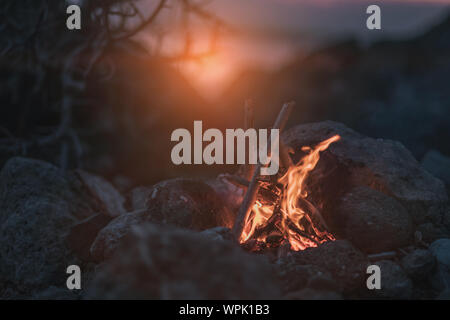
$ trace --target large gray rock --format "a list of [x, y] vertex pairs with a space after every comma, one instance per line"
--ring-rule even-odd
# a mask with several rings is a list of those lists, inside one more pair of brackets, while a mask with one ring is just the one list
[[67, 265], [79, 262], [66, 246], [65, 239], [72, 225], [92, 215], [96, 204], [87, 194], [79, 180], [74, 176], [66, 173], [46, 162], [22, 158], [13, 158], [8, 161], [0, 172], [0, 282], [9, 287], [9, 296], [13, 298], [14, 292], [19, 295], [28, 296], [33, 292], [52, 285], [59, 286], [65, 286], [66, 272]]
[[128, 197], [130, 204], [131, 207], [131, 211], [135, 211], [145, 209], [146, 207], [147, 200], [149, 196], [152, 192], [153, 191], [151, 187], [139, 186], [130, 191]]
[[347, 240], [328, 241], [317, 248], [309, 248], [303, 251], [294, 252], [287, 257], [281, 260], [279, 268], [291, 272], [301, 265], [311, 265], [315, 266], [320, 270], [327, 271], [336, 282], [336, 285], [339, 291], [348, 292], [365, 286], [365, 275], [368, 262], [366, 256], [356, 248]]
[[149, 215], [150, 221], [157, 223], [170, 224], [181, 227], [197, 230], [202, 230], [218, 226], [224, 226], [231, 227], [225, 221], [231, 220], [232, 215], [222, 200], [217, 194], [214, 189], [204, 182], [200, 180], [180, 178], [161, 182], [155, 185], [148, 197], [145, 205]]
[[92, 174], [82, 170], [76, 170], [75, 173], [80, 179], [84, 185], [91, 195], [97, 199], [103, 206], [102, 211], [107, 215], [112, 217], [116, 217], [126, 212], [125, 207], [125, 199], [117, 189], [109, 182], [103, 178], [99, 176]]
[[209, 229], [208, 229], [201, 232], [199, 234], [205, 237], [209, 240], [216, 241], [227, 241], [231, 242], [235, 241], [235, 239], [232, 233], [230, 228], [222, 227], [217, 227]]
[[97, 237], [99, 232], [113, 219], [110, 216], [102, 213], [99, 213], [88, 218], [81, 222], [76, 224], [71, 228], [70, 232], [67, 236], [66, 242], [68, 246], [77, 256], [79, 258], [84, 261], [90, 261], [94, 260], [91, 254], [90, 248]]
[[280, 295], [272, 268], [265, 258], [259, 256], [246, 254], [238, 245], [228, 241], [212, 241], [199, 233], [188, 230], [148, 224], [134, 226], [112, 259], [106, 261], [98, 268], [97, 273], [89, 288], [86, 298], [91, 299], [232, 299], [251, 299], [276, 298]]
[[380, 268], [381, 274], [381, 289], [375, 289], [374, 292], [377, 296], [383, 299], [411, 299], [413, 292], [413, 283], [399, 265], [391, 261], [387, 260], [383, 260], [376, 263]]
[[143, 210], [133, 212], [124, 214], [114, 219], [102, 229], [98, 233], [90, 248], [90, 254], [93, 260], [99, 262], [111, 257], [123, 239], [131, 230], [132, 226], [141, 224], [149, 221], [147, 211]]
[[222, 200], [210, 186], [201, 180], [185, 179], [174, 179], [161, 182], [149, 189], [145, 188], [136, 189], [130, 194], [134, 208], [141, 208], [135, 211], [121, 215], [113, 220], [99, 232], [89, 251], [95, 261], [101, 261], [111, 257], [124, 237], [130, 232], [132, 226], [148, 222], [158, 224], [168, 224], [188, 229], [203, 230], [227, 224], [223, 221], [231, 221], [232, 214], [227, 208]]
[[401, 266], [410, 277], [414, 279], [421, 280], [429, 279], [436, 265], [436, 259], [429, 250], [417, 249], [403, 257], [401, 261]]
[[431, 243], [439, 239], [444, 238], [449, 236], [449, 232], [442, 226], [444, 225], [437, 225], [430, 222], [426, 222], [428, 223], [424, 223], [417, 226], [417, 231], [419, 231], [422, 235], [422, 239], [427, 243]]
[[445, 212], [443, 214], [442, 221], [445, 228], [450, 232], [450, 205]]
[[325, 219], [333, 215], [336, 201], [355, 186], [366, 186], [381, 192], [398, 200], [404, 205], [414, 220], [418, 219], [425, 214], [429, 206], [433, 204], [446, 202], [448, 198], [445, 186], [442, 182], [423, 169], [408, 150], [401, 143], [389, 140], [375, 139], [364, 136], [348, 128], [342, 124], [330, 121], [315, 123], [296, 126], [285, 132], [282, 137], [285, 143], [296, 151], [295, 160], [299, 159], [302, 154], [301, 150], [302, 146], [313, 146], [338, 133], [342, 138], [330, 146], [328, 150], [321, 154], [321, 158], [315, 170], [311, 173], [309, 181], [311, 197], [318, 203], [323, 203]]
[[324, 291], [333, 291], [339, 289], [335, 281], [329, 272], [323, 268], [313, 265], [301, 265], [293, 263], [282, 265], [277, 269], [279, 277], [281, 281], [283, 293], [297, 292], [306, 288], [311, 288]]
[[306, 288], [299, 291], [293, 292], [290, 293], [285, 296], [284, 295], [284, 299], [293, 300], [341, 300], [343, 299], [342, 295], [336, 292], [330, 291], [323, 291], [315, 289], [307, 288]]
[[335, 210], [335, 213], [331, 220], [333, 224], [338, 227], [340, 237], [350, 240], [354, 244], [363, 251], [369, 253], [374, 253], [392, 250], [406, 245], [412, 240], [413, 226], [412, 221], [406, 210], [399, 202], [383, 193], [367, 187], [355, 187], [343, 196]]
[[431, 150], [426, 153], [421, 162], [422, 166], [429, 172], [443, 181], [450, 186], [450, 158], [443, 155], [437, 150]]
[[432, 253], [436, 259], [437, 264], [436, 271], [433, 278], [433, 284], [436, 289], [444, 291], [446, 290], [450, 290], [450, 239], [439, 239], [432, 243], [429, 249]]
[[208, 180], [207, 182], [216, 192], [222, 200], [232, 214], [232, 217], [228, 216], [221, 220], [221, 225], [232, 228], [236, 216], [245, 194], [246, 188], [243, 188], [230, 182], [228, 174], [220, 174], [216, 179]]

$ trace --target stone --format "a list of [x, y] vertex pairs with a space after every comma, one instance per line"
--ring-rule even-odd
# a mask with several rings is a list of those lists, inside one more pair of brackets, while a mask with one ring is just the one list
[[149, 196], [152, 192], [154, 190], [150, 187], [141, 186], [136, 188], [135, 188], [130, 192], [128, 197], [131, 207], [131, 211], [141, 210], [146, 208], [146, 203]]
[[68, 265], [81, 263], [66, 245], [66, 237], [73, 225], [93, 215], [97, 208], [96, 203], [85, 191], [77, 177], [43, 161], [17, 157], [9, 160], [2, 169], [0, 173], [0, 287], [7, 286], [10, 297], [14, 297], [13, 291], [19, 296], [29, 296], [34, 292], [50, 286], [64, 286], [66, 278], [66, 269]]
[[208, 239], [214, 241], [230, 241], [230, 242], [234, 241], [234, 237], [232, 233], [230, 228], [222, 227], [217, 227], [209, 229], [208, 229], [201, 232], [199, 234], [206, 237]]
[[320, 142], [336, 134], [341, 136], [340, 140], [330, 145], [328, 149], [321, 153], [321, 157], [315, 169], [311, 173], [307, 182], [311, 202], [323, 205], [323, 214], [327, 223], [333, 218], [334, 210], [337, 201], [351, 189], [357, 186], [365, 186], [376, 190], [396, 199], [405, 207], [415, 223], [425, 214], [429, 206], [447, 202], [448, 196], [444, 183], [422, 168], [412, 155], [401, 143], [389, 140], [369, 138], [354, 131], [342, 124], [330, 121], [298, 125], [284, 132], [281, 139], [295, 151], [294, 160], [300, 159], [304, 154], [301, 150], [303, 146], [314, 146]]
[[317, 267], [321, 270], [327, 271], [335, 281], [339, 292], [344, 292], [351, 291], [365, 286], [365, 276], [368, 263], [367, 257], [347, 240], [337, 240], [335, 241], [329, 241], [315, 248], [309, 248], [305, 250], [291, 253], [288, 257], [282, 259], [280, 263], [282, 268], [286, 270], [295, 270], [295, 266], [304, 265], [313, 265]]
[[381, 289], [373, 289], [374, 293], [380, 298], [385, 299], [411, 299], [413, 292], [413, 284], [411, 280], [402, 269], [399, 265], [392, 261], [388, 260], [376, 261], [378, 262], [374, 263], [380, 267], [381, 275]]
[[417, 231], [419, 231], [422, 235], [422, 239], [427, 243], [431, 243], [438, 239], [446, 237], [449, 235], [447, 230], [446, 230], [441, 226], [437, 226], [434, 224], [430, 222], [417, 226]]
[[280, 294], [272, 267], [264, 257], [246, 253], [234, 243], [225, 241], [212, 241], [196, 232], [189, 230], [160, 225], [145, 224], [138, 226], [134, 226], [114, 256], [100, 265], [97, 269], [96, 274], [88, 289], [85, 299], [269, 299], [279, 298]]
[[98, 176], [79, 169], [75, 171], [75, 172], [93, 197], [97, 198], [102, 204], [104, 209], [105, 214], [114, 217], [118, 216], [126, 212], [125, 207], [125, 199], [117, 189], [113, 185], [103, 178]]
[[158, 183], [151, 188], [140, 187], [131, 191], [132, 207], [138, 210], [117, 217], [99, 232], [90, 249], [91, 255], [95, 261], [101, 261], [110, 258], [122, 240], [130, 231], [133, 225], [149, 222], [156, 224], [167, 224], [200, 231], [224, 225], [226, 220], [231, 221], [231, 213], [224, 204], [222, 200], [210, 186], [201, 180], [185, 179], [173, 179]]
[[84, 261], [92, 261], [92, 257], [90, 251], [90, 249], [100, 230], [101, 230], [112, 220], [111, 216], [107, 215], [103, 213], [98, 213], [78, 223], [71, 227], [70, 231], [66, 239], [66, 242], [69, 248], [76, 254], [78, 258]]
[[[226, 207], [221, 199], [210, 186], [201, 180], [181, 179], [174, 179], [161, 182], [149, 189], [138, 188], [133, 191], [135, 204], [132, 207], [141, 208], [133, 212], [125, 214], [114, 219], [98, 233], [97, 237], [93, 243], [90, 250], [92, 258], [96, 261], [101, 261], [110, 258], [122, 240], [130, 231], [133, 225], [149, 222], [157, 224], [170, 224], [175, 226], [197, 230], [202, 230], [214, 228], [218, 226], [232, 214]], [[215, 234], [220, 237], [223, 235]]]
[[146, 207], [150, 215], [150, 220], [155, 223], [170, 224], [181, 227], [200, 231], [206, 229], [219, 226], [231, 227], [229, 223], [225, 223], [225, 221], [231, 222], [232, 218], [232, 214], [228, 209], [225, 204], [212, 187], [203, 181], [194, 179], [183, 179], [179, 178], [165, 181], [159, 183], [154, 186], [152, 192], [147, 199]]
[[315, 289], [307, 288], [302, 290], [294, 292], [291, 292], [285, 296], [284, 297], [285, 299], [290, 300], [343, 300], [343, 299], [342, 295], [336, 292], [330, 291], [322, 291]]
[[435, 258], [429, 250], [421, 249], [417, 249], [410, 253], [409, 253], [401, 259], [401, 265], [404, 271], [413, 279], [420, 280], [424, 280], [429, 278], [436, 264]]
[[449, 233], [450, 231], [450, 208], [449, 206], [443, 215], [443, 224], [446, 228]]
[[223, 226], [232, 227], [236, 216], [245, 194], [246, 189], [243, 188], [232, 183], [228, 180], [229, 176], [228, 174], [220, 174], [216, 179], [208, 180], [207, 183], [214, 189], [216, 193], [222, 200], [227, 207], [232, 213], [231, 219], [226, 220], [224, 219], [222, 223]]
[[413, 223], [406, 209], [396, 200], [376, 190], [366, 187], [355, 187], [343, 196], [335, 210], [333, 221], [333, 225], [337, 227], [338, 233], [340, 237], [350, 240], [353, 244], [366, 253], [376, 253], [393, 250], [407, 245], [411, 241], [413, 232]]
[[298, 265], [293, 263], [291, 264], [281, 265], [278, 271], [278, 275], [282, 284], [282, 290], [284, 293], [293, 292], [297, 292], [306, 288], [312, 288], [318, 290], [332, 291], [340, 289], [337, 286], [335, 281], [328, 271], [320, 267], [313, 265]]
[[434, 274], [432, 283], [434, 287], [438, 290], [442, 291], [446, 290], [450, 290], [450, 239], [446, 238], [437, 240], [430, 245], [429, 249], [436, 259], [437, 264], [436, 268], [436, 272]]
[[80, 298], [79, 294], [75, 291], [68, 290], [66, 287], [61, 287], [51, 286], [39, 292], [38, 292], [32, 296], [32, 300], [79, 300]]
[[450, 211], [450, 208], [447, 202], [446, 204], [437, 205], [433, 205], [429, 207], [425, 215], [423, 215], [422, 219], [417, 221], [418, 224], [429, 223], [431, 223], [437, 226], [441, 225], [445, 217], [446, 212]]
[[103, 228], [99, 231], [90, 248], [90, 255], [94, 261], [100, 262], [111, 257], [123, 239], [130, 231], [133, 225], [139, 225], [149, 220], [146, 210], [141, 210], [124, 214], [112, 220]]
[[450, 300], [450, 290], [445, 290], [441, 292], [436, 298], [438, 300]]
[[448, 185], [450, 185], [450, 157], [445, 156], [436, 150], [431, 150], [426, 153], [422, 159], [421, 164], [423, 168], [435, 176], [443, 181]]

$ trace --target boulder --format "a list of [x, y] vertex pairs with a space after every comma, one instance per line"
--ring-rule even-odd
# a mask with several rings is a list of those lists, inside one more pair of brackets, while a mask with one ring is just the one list
[[342, 295], [336, 292], [330, 291], [323, 291], [315, 289], [306, 288], [299, 291], [293, 292], [291, 292], [285, 296], [284, 295], [284, 299], [293, 300], [341, 300], [343, 299]]
[[9, 286], [9, 297], [14, 296], [13, 291], [20, 295], [29, 296], [33, 292], [52, 285], [59, 286], [65, 286], [67, 265], [78, 264], [79, 260], [75, 256], [67, 247], [65, 240], [72, 226], [94, 214], [98, 208], [97, 203], [87, 193], [80, 182], [74, 175], [67, 173], [52, 165], [42, 161], [24, 158], [12, 158], [5, 165], [0, 173], [0, 286]]
[[433, 277], [433, 284], [436, 289], [441, 291], [450, 290], [450, 239], [439, 239], [432, 243], [429, 249], [432, 253], [436, 259], [437, 264], [436, 267], [436, 271]]
[[206, 237], [208, 240], [217, 241], [229, 241], [231, 242], [235, 240], [230, 228], [222, 227], [217, 227], [209, 229], [208, 229], [201, 232], [199, 234]]
[[436, 225], [430, 222], [426, 222], [428, 223], [424, 223], [417, 226], [417, 231], [419, 231], [422, 235], [422, 239], [427, 243], [431, 243], [441, 238], [444, 238], [449, 236], [448, 230], [445, 229], [444, 226], [438, 225]]
[[306, 288], [312, 288], [318, 290], [330, 291], [339, 290], [334, 279], [328, 271], [315, 265], [300, 265], [293, 263], [280, 266], [282, 267], [278, 268], [278, 275], [282, 284], [282, 290], [284, 293], [297, 292]]
[[422, 167], [436, 177], [440, 179], [450, 186], [450, 157], [445, 156], [436, 150], [431, 150], [426, 153], [421, 162]]
[[231, 213], [224, 204], [222, 200], [210, 186], [201, 180], [185, 179], [174, 179], [161, 182], [149, 189], [141, 187], [132, 191], [133, 207], [141, 209], [119, 216], [113, 220], [99, 232], [90, 249], [92, 258], [96, 261], [102, 261], [110, 257], [123, 239], [130, 231], [132, 226], [146, 222], [157, 224], [167, 224], [199, 231], [223, 225], [225, 221], [230, 221]]
[[148, 198], [152, 192], [154, 190], [150, 187], [141, 186], [135, 188], [129, 193], [128, 197], [131, 208], [131, 211], [141, 210], [146, 208], [146, 203]]
[[421, 249], [417, 249], [410, 253], [409, 253], [401, 259], [401, 265], [403, 269], [412, 279], [419, 280], [424, 280], [429, 278], [436, 265], [436, 259], [429, 250]]
[[326, 220], [333, 216], [336, 202], [351, 189], [356, 186], [365, 186], [376, 190], [398, 200], [407, 210], [415, 222], [425, 214], [429, 206], [434, 204], [448, 202], [448, 196], [444, 183], [422, 168], [412, 155], [401, 143], [389, 140], [369, 138], [354, 131], [342, 124], [330, 121], [299, 125], [284, 132], [282, 136], [283, 141], [295, 151], [294, 160], [300, 159], [304, 154], [301, 150], [303, 146], [314, 146], [320, 142], [336, 134], [341, 136], [340, 140], [330, 145], [328, 149], [321, 153], [321, 158], [315, 170], [311, 173], [307, 183], [310, 189], [310, 196], [312, 201], [323, 205], [323, 213]]
[[313, 265], [322, 270], [327, 271], [336, 282], [337, 289], [342, 292], [348, 292], [365, 286], [365, 277], [368, 261], [365, 255], [346, 240], [328, 241], [316, 248], [309, 248], [303, 251], [293, 252], [287, 257], [282, 259], [280, 263], [280, 267], [285, 270], [294, 270], [301, 265]]
[[231, 227], [232, 214], [227, 208], [225, 204], [212, 187], [200, 180], [192, 179], [174, 179], [161, 182], [154, 186], [151, 193], [148, 197], [146, 203], [146, 207], [149, 213], [150, 220], [155, 223], [172, 224], [176, 226], [197, 230], [202, 230], [218, 226], [222, 226]]
[[149, 220], [148, 217], [147, 211], [143, 210], [139, 210], [134, 212], [124, 214], [112, 220], [104, 227], [98, 233], [90, 248], [90, 257], [95, 261], [99, 262], [111, 257], [117, 248], [121, 243], [122, 239], [131, 231], [132, 226], [141, 224]]
[[443, 224], [449, 233], [450, 231], [450, 208], [449, 206], [445, 212], [444, 211], [443, 218]]
[[72, 226], [66, 240], [68, 247], [76, 254], [78, 258], [84, 261], [90, 261], [94, 260], [91, 254], [90, 249], [93, 243], [97, 237], [100, 230], [101, 230], [112, 220], [111, 216], [107, 215], [103, 213], [98, 213]]
[[75, 173], [78, 176], [92, 196], [99, 200], [99, 201], [103, 206], [102, 211], [106, 214], [112, 217], [118, 216], [126, 212], [125, 207], [125, 199], [117, 189], [113, 185], [103, 178], [99, 176], [92, 174], [82, 170], [76, 170]]
[[50, 287], [39, 292], [38, 292], [32, 296], [32, 300], [78, 300], [81, 298], [80, 297], [77, 291], [73, 291], [69, 290], [65, 287], [61, 287], [51, 286]]
[[441, 292], [436, 298], [438, 300], [450, 300], [450, 290], [445, 290]]
[[383, 260], [376, 263], [380, 268], [381, 274], [381, 289], [375, 289], [374, 292], [377, 296], [383, 299], [410, 299], [413, 294], [413, 284], [411, 280], [402, 269], [399, 265], [392, 261], [388, 260]]
[[246, 189], [239, 186], [230, 182], [230, 174], [220, 174], [216, 179], [208, 180], [207, 183], [215, 190], [217, 194], [222, 200], [227, 207], [232, 213], [232, 217], [227, 219], [228, 220], [223, 219], [222, 224], [223, 225], [231, 228], [234, 222], [236, 216], [245, 194]]
[[335, 210], [334, 216], [331, 220], [333, 225], [337, 228], [340, 237], [350, 240], [353, 244], [366, 253], [375, 253], [389, 251], [406, 245], [412, 240], [413, 226], [411, 218], [405, 208], [396, 200], [376, 190], [366, 187], [355, 187], [343, 196]]
[[188, 230], [159, 225], [145, 224], [138, 226], [134, 226], [113, 257], [98, 267], [96, 275], [88, 288], [86, 299], [249, 299], [276, 298], [280, 296], [273, 270], [265, 257], [247, 254], [238, 246], [231, 242], [225, 241], [212, 241], [199, 233]]

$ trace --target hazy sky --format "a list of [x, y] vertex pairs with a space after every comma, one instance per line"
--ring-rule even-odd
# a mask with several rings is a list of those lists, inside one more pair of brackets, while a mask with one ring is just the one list
[[[212, 0], [207, 8], [236, 28], [239, 32], [229, 35], [221, 35], [218, 53], [200, 61], [179, 64], [180, 69], [204, 95], [213, 98], [219, 96], [222, 90], [245, 69], [254, 68], [273, 70], [281, 67], [293, 59], [297, 59], [315, 46], [331, 41], [352, 36], [366, 43], [382, 38], [404, 38], [413, 37], [439, 22], [450, 9], [450, 0], [384, 0], [380, 1], [364, 0]], [[367, 30], [366, 25], [366, 8], [372, 4], [378, 4], [381, 9], [382, 30]], [[208, 36], [208, 28], [196, 28], [193, 39], [197, 42], [202, 42]], [[172, 47], [177, 44], [176, 38], [169, 36], [164, 40]]]
[[[353, 33], [365, 38], [389, 35], [396, 35], [407, 36], [424, 28], [431, 23], [449, 7], [450, 0], [385, 0], [381, 1], [361, 0], [213, 0], [211, 6], [221, 16], [235, 24], [258, 28], [287, 29], [306, 32], [317, 32], [337, 34]], [[377, 4], [381, 7], [383, 32], [368, 32], [364, 25], [367, 17], [366, 8], [371, 4]]]

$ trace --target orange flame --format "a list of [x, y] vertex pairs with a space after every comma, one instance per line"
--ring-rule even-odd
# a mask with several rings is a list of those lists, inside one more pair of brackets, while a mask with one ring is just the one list
[[[320, 231], [315, 225], [310, 216], [316, 214], [317, 210], [305, 199], [308, 197], [305, 186], [305, 182], [309, 174], [316, 166], [320, 158], [320, 153], [328, 148], [330, 144], [339, 140], [340, 136], [336, 135], [322, 142], [313, 149], [304, 146], [302, 150], [309, 153], [299, 161], [297, 165], [290, 167], [284, 175], [279, 180], [283, 187], [281, 195], [279, 211], [281, 212], [281, 222], [279, 225], [279, 230], [285, 239], [289, 242], [291, 249], [296, 251], [303, 250], [309, 247], [315, 247], [319, 244], [329, 240], [335, 240], [333, 236], [326, 231]], [[254, 236], [255, 230], [265, 226], [274, 213], [276, 204], [263, 205], [260, 201], [256, 201], [252, 208], [252, 211], [247, 218], [243, 231], [240, 238], [240, 243], [245, 243]], [[306, 230], [304, 224], [300, 222], [306, 220], [314, 232]], [[299, 203], [300, 199], [309, 204], [308, 209], [304, 209]], [[256, 240], [266, 242], [267, 235], [256, 237]]]

